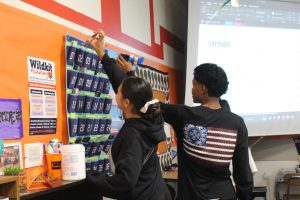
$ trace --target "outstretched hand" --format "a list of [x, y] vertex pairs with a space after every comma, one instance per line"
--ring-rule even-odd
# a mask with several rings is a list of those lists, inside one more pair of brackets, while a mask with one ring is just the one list
[[119, 55], [116, 60], [116, 64], [126, 73], [130, 71], [132, 71], [132, 64], [124, 59], [121, 55]]
[[94, 33], [89, 39], [85, 41], [85, 44], [89, 44], [96, 52], [100, 58], [101, 60], [104, 54], [105, 54], [104, 47], [104, 39], [105, 35], [104, 31], [100, 30], [96, 32], [94, 32]]
[[[99, 56], [101, 60], [105, 53], [104, 48], [104, 42], [105, 34], [103, 30], [98, 30], [100, 31], [94, 32], [94, 33], [89, 39], [85, 41], [85, 44], [87, 44], [91, 46], [96, 52], [98, 56]], [[124, 59], [121, 55], [119, 55], [116, 60], [116, 64], [126, 73], [130, 71], [132, 71], [132, 64]]]

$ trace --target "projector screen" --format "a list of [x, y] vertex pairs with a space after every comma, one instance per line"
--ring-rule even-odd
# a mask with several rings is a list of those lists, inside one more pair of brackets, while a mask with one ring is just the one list
[[232, 111], [244, 118], [250, 136], [287, 135], [300, 134], [300, 1], [240, 0], [240, 7], [232, 7], [230, 3], [220, 10], [223, 0], [189, 0], [187, 59], [186, 83], [185, 104], [193, 105], [191, 92], [194, 67], [200, 64], [208, 62], [217, 64], [224, 69], [228, 76], [229, 86], [227, 93], [221, 97], [229, 102]]

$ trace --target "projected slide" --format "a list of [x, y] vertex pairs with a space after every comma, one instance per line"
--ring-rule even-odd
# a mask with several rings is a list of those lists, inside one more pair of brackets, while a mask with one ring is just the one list
[[250, 136], [269, 135], [300, 134], [300, 44], [300, 2], [291, 0], [287, 2], [281, 1], [259, 0], [243, 0], [238, 8], [233, 7], [229, 4], [221, 9], [222, 1], [218, 2], [213, 0], [189, 1], [187, 67], [185, 103], [189, 105], [193, 104], [190, 95], [194, 68], [199, 64], [208, 62], [215, 63], [222, 67], [228, 75], [229, 85], [228, 92], [221, 97], [228, 101], [233, 112], [243, 117], [248, 128]]
[[230, 82], [228, 93], [223, 97], [229, 100], [233, 111], [240, 114], [266, 113], [300, 111], [300, 78], [300, 30], [290, 29], [264, 28], [231, 26], [209, 25], [204, 25], [200, 24], [199, 29], [198, 63], [210, 62], [219, 64], [227, 73]]

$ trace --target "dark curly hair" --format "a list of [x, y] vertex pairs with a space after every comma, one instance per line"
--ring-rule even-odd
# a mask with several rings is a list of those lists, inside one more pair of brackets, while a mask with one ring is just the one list
[[198, 66], [194, 69], [194, 80], [195, 80], [200, 83], [204, 84], [208, 91], [208, 95], [212, 97], [220, 97], [224, 94], [225, 94], [228, 88], [228, 84], [229, 84], [226, 73], [225, 72], [222, 68], [215, 64], [211, 63], [205, 63]]

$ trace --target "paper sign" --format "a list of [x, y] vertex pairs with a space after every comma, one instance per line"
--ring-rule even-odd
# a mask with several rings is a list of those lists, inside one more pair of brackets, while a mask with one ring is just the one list
[[24, 145], [25, 153], [25, 168], [28, 168], [42, 165], [43, 163], [43, 144], [41, 143], [29, 143]]
[[56, 134], [57, 107], [56, 82], [55, 77], [55, 63], [51, 61], [41, 59], [28, 56], [27, 59], [29, 90], [30, 110], [30, 114], [29, 135], [33, 135]]
[[0, 139], [10, 139], [19, 138], [23, 137], [22, 113], [22, 108], [21, 99], [0, 99]]
[[28, 74], [29, 82], [46, 84], [53, 85], [55, 85], [55, 66], [54, 62], [49, 61], [38, 58], [30, 57], [28, 55], [27, 60], [28, 70]]

